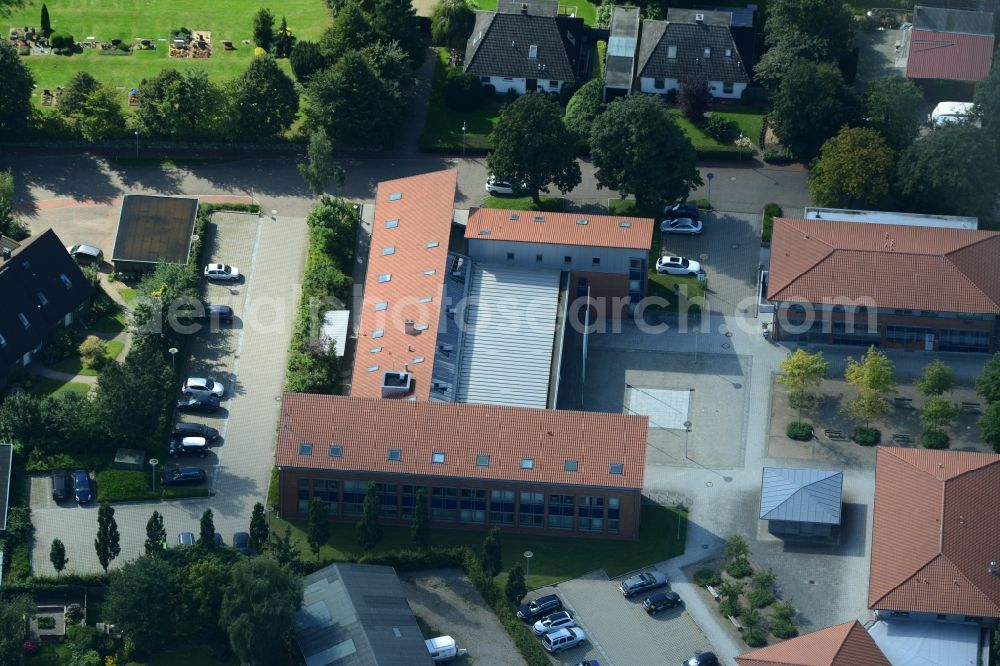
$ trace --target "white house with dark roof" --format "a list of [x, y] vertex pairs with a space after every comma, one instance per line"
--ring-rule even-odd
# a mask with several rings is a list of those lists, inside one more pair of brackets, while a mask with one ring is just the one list
[[708, 83], [710, 93], [714, 98], [739, 99], [749, 83], [749, 77], [729, 27], [697, 19], [692, 24], [669, 21], [647, 20], [643, 23], [639, 49], [636, 78], [641, 93], [662, 94], [679, 89], [681, 81], [688, 77], [703, 77]]
[[465, 51], [464, 72], [478, 76], [483, 84], [494, 86], [497, 93], [504, 94], [511, 90], [519, 94], [536, 91], [558, 93], [566, 83], [575, 84], [580, 78], [580, 57], [586, 34], [583, 20], [572, 16], [558, 16], [558, 0], [499, 0], [496, 12], [476, 11], [476, 21]]

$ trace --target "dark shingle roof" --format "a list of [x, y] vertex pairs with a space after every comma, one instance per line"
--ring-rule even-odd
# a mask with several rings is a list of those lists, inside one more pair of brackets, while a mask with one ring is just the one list
[[124, 198], [112, 256], [112, 261], [185, 264], [188, 259], [198, 206], [197, 198], [145, 195], [126, 195]]
[[9, 260], [0, 259], [0, 294], [2, 298], [0, 309], [0, 375], [25, 354], [39, 347], [61, 323], [66, 315], [76, 309], [91, 297], [93, 289], [54, 231], [50, 230], [24, 243], [13, 252]]
[[994, 36], [993, 23], [993, 12], [968, 11], [916, 5], [913, 10], [913, 29], [935, 32], [942, 32], [964, 34]]
[[[638, 78], [667, 78], [680, 80], [690, 76], [702, 76], [708, 81], [745, 83], [749, 80], [729, 28], [715, 25], [699, 24], [686, 24], [648, 20], [643, 23], [639, 54]], [[676, 58], [668, 58], [669, 47], [676, 47]], [[710, 50], [709, 57], [705, 58], [705, 48]]]
[[582, 38], [574, 36], [576, 46], [566, 38], [566, 34], [573, 31], [582, 20], [516, 13], [477, 12], [475, 26], [467, 44], [464, 71], [479, 76], [499, 76], [515, 78], [550, 79], [568, 82], [576, 82], [575, 68], [576, 56]]

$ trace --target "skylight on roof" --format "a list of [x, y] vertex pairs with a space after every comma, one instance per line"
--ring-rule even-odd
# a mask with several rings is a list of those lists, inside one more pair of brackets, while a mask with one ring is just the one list
[[338, 458], [342, 457], [342, 446], [338, 445], [329, 445], [329, 458]]
[[526, 457], [521, 459], [520, 466], [523, 469], [533, 469], [534, 465], [534, 459]]
[[535, 222], [544, 222], [545, 218], [542, 216], [535, 216], [534, 219]]
[[436, 269], [430, 269], [423, 271], [423, 275], [427, 276], [431, 276], [435, 274], [436, 273]]
[[446, 456], [445, 452], [436, 451], [432, 453], [432, 464], [444, 464]]
[[623, 464], [611, 464], [609, 467], [609, 474], [614, 475], [621, 475], [623, 472]]
[[416, 364], [425, 362], [425, 357], [415, 357], [412, 362], [412, 363]]
[[428, 330], [429, 326], [428, 324], [421, 324], [415, 326], [414, 330], [419, 331], [423, 331]]
[[579, 462], [580, 461], [567, 459], [564, 463], [564, 471], [571, 472], [578, 472]]
[[529, 59], [536, 59], [538, 52], [538, 45], [529, 45], [529, 49], [528, 56]]
[[515, 221], [519, 220], [519, 214], [515, 213], [512, 213], [510, 217], [511, 221]]
[[369, 366], [365, 369], [369, 372], [376, 372], [380, 369], [378, 365], [371, 365], [373, 366]]
[[370, 348], [370, 353], [379, 353], [381, 352], [383, 348], [381, 346], [378, 346]]
[[486, 236], [491, 235], [491, 230], [485, 229], [481, 229], [478, 231], [478, 235]]
[[428, 303], [432, 302], [433, 298], [431, 297], [423, 297], [419, 299], [420, 304], [421, 303]]
[[403, 196], [403, 192], [396, 192], [394, 193], [390, 193], [388, 196], [388, 200], [391, 201], [396, 201], [401, 200]]
[[440, 246], [440, 243], [437, 241], [433, 241], [426, 243], [425, 247], [428, 249], [436, 248]]
[[490, 462], [490, 456], [487, 454], [481, 454], [477, 456], [476, 463], [477, 467], [488, 467]]
[[311, 456], [313, 449], [313, 444], [308, 442], [300, 442], [299, 447], [299, 455], [306, 456]]
[[402, 453], [401, 449], [388, 449], [387, 460], [390, 461], [402, 461]]
[[386, 283], [391, 281], [391, 274], [380, 274], [377, 279], [379, 283]]
[[624, 221], [620, 221], [619, 226], [622, 228], [631, 228], [632, 224], [630, 221], [622, 220]]
[[577, 226], [578, 225], [584, 226], [588, 224], [589, 222], [586, 218], [581, 218], [576, 221]]
[[374, 305], [374, 311], [383, 311], [387, 309], [388, 305], [388, 301], [383, 301], [381, 302], [376, 302]]
[[385, 222], [385, 228], [389, 229], [393, 229], [398, 227], [399, 223], [399, 219], [391, 219]]
[[383, 247], [381, 251], [382, 256], [386, 256], [393, 255], [395, 252], [395, 247], [393, 246], [386, 246], [388, 247]]
[[372, 333], [371, 337], [372, 339], [376, 339], [380, 338], [384, 336], [384, 329], [375, 329]]

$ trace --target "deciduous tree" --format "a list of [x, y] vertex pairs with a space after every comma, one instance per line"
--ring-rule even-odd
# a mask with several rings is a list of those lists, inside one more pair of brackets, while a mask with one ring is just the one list
[[172, 383], [173, 379], [169, 364], [163, 352], [146, 339], [150, 336], [135, 336], [132, 349], [122, 364], [112, 363], [107, 365], [98, 377], [93, 403], [103, 438], [103, 448], [110, 451], [122, 446], [149, 448], [159, 447], [166, 436], [168, 413], [166, 405], [172, 400], [175, 389]]
[[381, 502], [374, 482], [369, 482], [362, 508], [362, 516], [356, 527], [357, 540], [361, 548], [367, 552], [373, 550], [381, 541], [383, 534], [383, 530], [379, 520], [381, 508]]
[[411, 528], [411, 538], [415, 547], [419, 550], [423, 550], [429, 543], [430, 534], [429, 513], [427, 502], [426, 490], [422, 487], [417, 490], [415, 499], [414, 516]]
[[66, 555], [65, 547], [59, 538], [54, 538], [51, 544], [49, 558], [54, 569], [57, 573], [57, 577], [61, 574], [69, 560]]
[[189, 626], [201, 628], [201, 634], [207, 638], [217, 634], [223, 596], [229, 584], [229, 565], [221, 561], [215, 556], [209, 556], [194, 562], [184, 570], [182, 596], [184, 605], [192, 611]]
[[979, 396], [986, 402], [990, 404], [1000, 402], [1000, 352], [997, 352], [984, 366], [982, 371], [976, 382], [976, 390]]
[[779, 364], [779, 368], [783, 373], [776, 378], [777, 382], [787, 387], [790, 403], [800, 409], [812, 399], [814, 390], [828, 374], [830, 365], [820, 350], [812, 354], [800, 348], [790, 354]]
[[142, 136], [150, 138], [176, 140], [216, 139], [230, 130], [230, 113], [228, 99], [220, 86], [210, 82], [204, 69], [192, 69], [181, 73], [174, 69], [163, 69], [151, 79], [143, 79], [138, 86], [139, 105], [135, 110], [136, 127]]
[[321, 498], [314, 496], [309, 504], [308, 519], [308, 533], [307, 537], [310, 549], [318, 561], [321, 548], [328, 540], [331, 530], [329, 518], [329, 511], [327, 505]]
[[845, 125], [851, 125], [857, 121], [860, 111], [860, 101], [853, 89], [845, 85], [842, 75], [835, 65], [824, 63], [819, 64], [805, 61], [798, 61], [791, 66], [785, 74], [773, 100], [772, 116], [774, 129], [783, 144], [798, 158], [808, 160], [816, 156], [821, 145]]
[[364, 10], [358, 0], [346, 0], [334, 19], [330, 27], [325, 30], [320, 39], [319, 48], [327, 60], [331, 62], [336, 62], [350, 52], [359, 51], [377, 39], [369, 16]]
[[165, 550], [166, 544], [166, 533], [163, 518], [155, 509], [146, 526], [146, 539], [144, 545], [145, 554], [151, 556], [160, 554]]
[[412, 62], [417, 65], [423, 63], [427, 55], [427, 48], [423, 38], [420, 33], [419, 24], [415, 9], [410, 0], [374, 0], [371, 16], [371, 24], [379, 41], [384, 43], [397, 42], [407, 54]]
[[519, 604], [521, 600], [527, 592], [524, 568], [520, 564], [516, 564], [509, 572], [504, 591], [506, 599], [513, 604]]
[[73, 118], [77, 131], [83, 139], [93, 142], [119, 138], [125, 135], [126, 127], [126, 119], [116, 92], [105, 86], [101, 86], [86, 96]]
[[463, 0], [438, 0], [434, 7], [431, 17], [431, 32], [433, 43], [437, 45], [447, 46], [456, 49], [464, 49], [475, 23], [475, 14], [471, 7]]
[[230, 89], [234, 122], [239, 129], [242, 140], [255, 141], [271, 138], [287, 130], [294, 121], [299, 107], [298, 94], [290, 77], [283, 72], [272, 57], [264, 56], [253, 59], [245, 72], [231, 82]]
[[983, 440], [992, 446], [995, 452], [1000, 452], [1000, 402], [993, 402], [986, 406], [978, 422]]
[[290, 526], [286, 525], [284, 535], [280, 536], [275, 533], [271, 533], [268, 548], [273, 558], [279, 565], [287, 567], [298, 559], [299, 555], [299, 549], [292, 539]]
[[767, 20], [765, 26], [766, 41], [770, 45], [789, 40], [789, 35], [799, 35], [816, 38], [825, 41], [832, 57], [835, 57], [847, 50], [853, 39], [855, 22], [851, 9], [842, 0], [772, 0], [767, 7]]
[[241, 558], [230, 569], [230, 580], [223, 597], [220, 615], [220, 625], [226, 629], [232, 649], [241, 661], [252, 664], [269, 664], [278, 663], [281, 655], [285, 653], [285, 640], [289, 638], [292, 627], [293, 614], [301, 606], [303, 590], [301, 580], [290, 573], [271, 558]]
[[254, 16], [253, 25], [253, 38], [255, 45], [261, 48], [266, 52], [270, 52], [274, 42], [274, 15], [266, 8], [260, 8]]
[[29, 624], [36, 614], [36, 605], [30, 595], [19, 595], [5, 600], [0, 605], [0, 663], [7, 664], [21, 664], [22, 654], [21, 648], [24, 640], [29, 637]]
[[298, 81], [304, 85], [308, 83], [314, 73], [326, 67], [329, 63], [328, 59], [323, 54], [320, 49], [320, 45], [316, 42], [303, 40], [299, 40], [294, 46], [289, 57], [292, 70]]
[[175, 631], [176, 608], [173, 571], [163, 558], [142, 556], [135, 560], [127, 562], [111, 574], [102, 613], [111, 622], [140, 650], [154, 652], [161, 650], [172, 642]]
[[513, 183], [523, 183], [536, 205], [540, 203], [539, 192], [548, 192], [548, 186], [553, 185], [563, 193], [568, 192], [581, 182], [581, 171], [575, 159], [575, 140], [563, 123], [561, 110], [558, 103], [545, 94], [525, 94], [504, 108], [490, 138], [495, 150], [487, 156], [487, 164], [491, 172]]
[[576, 138], [581, 149], [585, 150], [589, 149], [589, 143], [594, 120], [604, 111], [605, 107], [603, 100], [603, 82], [598, 79], [592, 79], [575, 92], [566, 107], [564, 121], [567, 127]]
[[899, 75], [892, 75], [871, 81], [866, 88], [863, 97], [865, 117], [868, 125], [878, 131], [892, 149], [898, 153], [910, 145], [917, 136], [922, 121], [923, 95], [914, 82]]
[[269, 527], [266, 520], [264, 507], [262, 503], [256, 502], [253, 508], [249, 530], [249, 537], [251, 549], [254, 553], [262, 553], [265, 545], [268, 543], [269, 531]]
[[859, 395], [848, 404], [848, 409], [852, 416], [865, 422], [866, 426], [883, 415], [888, 408], [887, 396], [894, 392], [895, 386], [892, 363], [885, 353], [871, 346], [860, 361], [849, 357], [845, 377], [846, 381], [857, 390]]
[[279, 58], [288, 58], [294, 47], [296, 39], [291, 31], [288, 27], [285, 16], [282, 16], [281, 24], [275, 36], [275, 55]]
[[920, 391], [926, 396], [938, 396], [950, 390], [954, 387], [955, 381], [954, 374], [951, 368], [943, 361], [939, 360], [935, 360], [925, 366], [921, 378], [914, 383]]
[[875, 129], [843, 127], [839, 133], [824, 143], [808, 177], [809, 192], [813, 200], [820, 206], [839, 207], [874, 206], [889, 194], [891, 177], [895, 164], [893, 151]]
[[645, 94], [614, 100], [594, 121], [590, 139], [592, 161], [596, 169], [595, 173], [599, 186], [617, 190], [622, 197], [635, 196], [638, 210], [646, 210], [664, 201], [685, 200], [691, 190], [702, 183], [697, 167], [697, 156], [690, 141], [657, 98]]
[[827, 61], [830, 57], [829, 46], [824, 39], [813, 36], [808, 36], [796, 31], [791, 31], [782, 35], [780, 39], [771, 44], [768, 49], [760, 58], [754, 68], [755, 80], [768, 89], [772, 94], [777, 91], [785, 75], [792, 65], [800, 61], [808, 61], [817, 63]]
[[[8, 39], [0, 40], [0, 88], [3, 92], [0, 96], [0, 139], [19, 137], [28, 126], [32, 111], [31, 98], [35, 82], [32, 73], [22, 61], [13, 44]], [[0, 12], [9, 5], [10, 0], [0, 0]]]
[[951, 425], [959, 413], [959, 408], [944, 397], [939, 395], [928, 398], [925, 402], [920, 414], [920, 422], [924, 431], [942, 431]]
[[117, 558], [121, 551], [120, 544], [120, 534], [114, 516], [115, 510], [108, 502], [102, 502], [98, 511], [98, 532], [94, 542], [97, 555], [102, 567], [106, 573], [110, 562]]
[[313, 195], [319, 196], [323, 194], [328, 182], [333, 181], [339, 187], [343, 185], [345, 175], [340, 163], [333, 158], [333, 146], [324, 129], [320, 127], [311, 133], [307, 151], [307, 162], [298, 165], [298, 169]]
[[77, 71], [70, 79], [58, 96], [58, 109], [61, 114], [67, 117], [71, 117], [82, 109], [84, 102], [89, 95], [101, 88], [101, 83], [87, 71]]

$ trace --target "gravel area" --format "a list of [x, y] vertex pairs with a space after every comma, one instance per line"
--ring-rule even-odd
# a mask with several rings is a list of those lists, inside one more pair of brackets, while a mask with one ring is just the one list
[[525, 666], [524, 661], [496, 617], [461, 569], [443, 569], [400, 575], [410, 605], [414, 613], [429, 626], [445, 635], [452, 635], [459, 648], [469, 650], [465, 663], [481, 666]]

